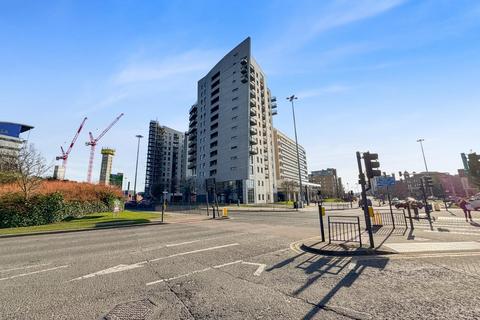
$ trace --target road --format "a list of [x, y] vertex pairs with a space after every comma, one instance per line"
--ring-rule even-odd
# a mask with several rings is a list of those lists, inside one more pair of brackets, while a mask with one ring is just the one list
[[[325, 257], [292, 250], [292, 243], [318, 235], [318, 217], [313, 210], [309, 212], [233, 213], [230, 220], [203, 220], [171, 224], [63, 234], [0, 239], [0, 319], [318, 319], [472, 319], [480, 317], [480, 252], [447, 252], [347, 258]], [[480, 237], [473, 232], [468, 241], [478, 241]]]

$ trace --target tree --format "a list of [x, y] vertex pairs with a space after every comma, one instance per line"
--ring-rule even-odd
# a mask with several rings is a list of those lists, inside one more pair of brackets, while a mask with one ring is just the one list
[[289, 201], [292, 199], [290, 198], [293, 192], [298, 191], [298, 183], [295, 181], [286, 179], [281, 182], [280, 187], [283, 190], [287, 197], [287, 200]]
[[45, 159], [40, 152], [36, 150], [33, 144], [24, 144], [20, 150], [17, 157], [11, 157], [9, 161], [11, 161], [10, 165], [15, 176], [15, 182], [20, 189], [26, 201], [39, 186], [47, 172], [51, 169], [51, 165], [47, 165]]

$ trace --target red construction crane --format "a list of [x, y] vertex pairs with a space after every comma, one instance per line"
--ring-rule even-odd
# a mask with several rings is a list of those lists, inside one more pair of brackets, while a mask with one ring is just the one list
[[81, 123], [78, 129], [67, 150], [68, 151], [64, 151], [63, 147], [61, 145], [60, 149], [61, 148], [62, 155], [56, 157], [56, 160], [63, 160], [62, 166], [66, 172], [67, 161], [70, 153], [82, 129], [87, 119], [87, 117], [85, 117]]
[[93, 165], [95, 150], [95, 148], [98, 142], [119, 120], [124, 114], [122, 112], [97, 138], [94, 138], [91, 132], [89, 132], [90, 141], [86, 142], [86, 146], [91, 146], [89, 161], [87, 177], [87, 182], [91, 183], [91, 180]]

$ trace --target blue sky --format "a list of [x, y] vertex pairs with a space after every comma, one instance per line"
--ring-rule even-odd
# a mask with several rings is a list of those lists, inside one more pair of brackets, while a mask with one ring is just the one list
[[[267, 74], [270, 89], [279, 99], [279, 113], [273, 124], [291, 136], [293, 131], [289, 104], [283, 98], [295, 93], [299, 98], [296, 104], [299, 140], [307, 150], [309, 171], [334, 166], [352, 188], [356, 180], [355, 150], [378, 152], [383, 171], [422, 171], [423, 164], [417, 138], [425, 138], [425, 149], [430, 170], [454, 172], [462, 166], [459, 152], [479, 151], [480, 85], [480, 2], [455, 0], [409, 1], [396, 0], [268, 1], [75, 1], [0, 1], [0, 119], [34, 125], [29, 138], [50, 162], [59, 154], [59, 145], [68, 144], [83, 117], [89, 117], [86, 128], [70, 156], [66, 178], [85, 181], [88, 161], [88, 148], [84, 145], [89, 130], [97, 134], [122, 111], [126, 114], [98, 145], [117, 149], [112, 171], [121, 171], [133, 182], [137, 134], [147, 135], [149, 119], [156, 119], [168, 126], [182, 130], [187, 129], [187, 111], [196, 98], [196, 82], [227, 52], [246, 37], [251, 35], [254, 55]], [[145, 138], [141, 146], [139, 189], [143, 188], [146, 146]], [[101, 158], [97, 152], [93, 178], [98, 179]]]

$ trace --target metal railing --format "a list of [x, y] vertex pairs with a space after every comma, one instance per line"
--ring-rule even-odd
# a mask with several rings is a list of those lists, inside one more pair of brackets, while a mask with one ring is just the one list
[[339, 241], [344, 243], [351, 242], [356, 242], [360, 244], [360, 248], [362, 245], [361, 234], [360, 221], [358, 216], [328, 216], [328, 222], [329, 244], [333, 241]]
[[351, 204], [348, 202], [323, 202], [322, 205], [327, 211], [338, 210], [346, 210], [351, 208]]
[[404, 210], [400, 211], [395, 210], [391, 213], [390, 210], [378, 209], [374, 211], [373, 217], [371, 217], [372, 225], [377, 226], [392, 226], [393, 228], [398, 227], [407, 228], [407, 219]]

